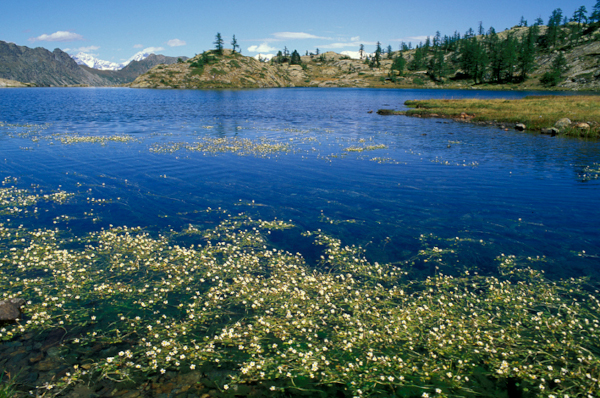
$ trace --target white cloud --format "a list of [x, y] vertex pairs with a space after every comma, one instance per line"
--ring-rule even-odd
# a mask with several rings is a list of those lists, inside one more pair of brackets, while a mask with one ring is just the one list
[[264, 54], [260, 53], [256, 55], [252, 58], [259, 60], [259, 58], [263, 60], [270, 60], [276, 55], [272, 54]]
[[137, 44], [132, 47], [134, 48], [141, 48], [145, 47], [141, 44]]
[[352, 42], [356, 42], [360, 41], [360, 36], [354, 36], [356, 37], [351, 37], [350, 41]]
[[[360, 59], [361, 57], [360, 51], [343, 51], [339, 54], [344, 55], [346, 55], [353, 59]], [[371, 53], [363, 52], [363, 59], [366, 55], [367, 56], [371, 57], [374, 56], [374, 53]]]
[[143, 48], [142, 52], [147, 53], [155, 53], [161, 51], [165, 50], [164, 49], [163, 47], [149, 47], [144, 49]]
[[43, 34], [37, 37], [28, 39], [30, 42], [43, 41], [54, 42], [58, 42], [79, 41], [85, 39], [80, 35], [72, 32], [64, 31], [58, 31], [49, 35], [47, 34]]
[[357, 47], [360, 45], [357, 43], [351, 42], [353, 43], [332, 43], [324, 45], [322, 45], [318, 48], [323, 48], [332, 49], [348, 47]]
[[81, 52], [88, 53], [92, 51], [98, 50], [101, 47], [97, 46], [85, 46], [87, 47], [82, 47], [70, 49], [63, 50], [66, 51]]
[[331, 40], [331, 38], [323, 37], [318, 36], [302, 32], [278, 32], [273, 34], [274, 37], [281, 40], [292, 39], [318, 39]]
[[186, 44], [186, 42], [182, 40], [178, 39], [172, 39], [167, 42], [167, 46], [168, 45], [171, 47], [185, 46]]
[[270, 52], [275, 51], [278, 49], [269, 46], [268, 43], [264, 42], [258, 46], [255, 45], [248, 47], [248, 51], [251, 52], [256, 52], [260, 53], [265, 52]]

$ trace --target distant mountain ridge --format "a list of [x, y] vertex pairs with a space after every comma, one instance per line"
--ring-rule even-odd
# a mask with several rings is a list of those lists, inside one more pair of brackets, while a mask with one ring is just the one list
[[51, 52], [44, 48], [33, 48], [0, 41], [0, 78], [38, 86], [113, 86], [131, 83], [136, 77], [157, 65], [177, 63], [178, 59], [187, 60], [187, 57], [168, 57], [161, 55], [139, 53], [130, 60], [127, 65], [118, 70], [102, 70], [91, 68], [88, 64], [80, 65], [68, 54], [58, 48]]
[[94, 69], [103, 70], [118, 70], [123, 69], [124, 65], [98, 59], [87, 53], [79, 52], [80, 53], [71, 56], [75, 61], [79, 65], [85, 65], [90, 68]]
[[99, 59], [89, 54], [82, 52], [70, 56], [75, 60], [78, 65], [84, 65], [92, 69], [103, 70], [112, 70], [114, 71], [123, 69], [133, 61], [141, 61], [154, 54], [153, 53], [140, 51], [126, 61], [122, 63], [116, 63]]

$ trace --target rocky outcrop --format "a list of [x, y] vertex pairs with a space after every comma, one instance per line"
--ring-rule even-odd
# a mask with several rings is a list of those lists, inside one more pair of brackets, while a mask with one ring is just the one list
[[230, 50], [224, 50], [222, 55], [211, 51], [204, 54], [205, 59], [210, 59], [200, 66], [203, 55], [199, 55], [183, 63], [177, 63], [170, 65], [160, 65], [153, 68], [145, 74], [138, 77], [130, 86], [138, 88], [242, 88], [269, 87], [291, 87], [295, 86], [292, 76], [302, 74], [296, 68], [285, 65], [280, 66], [262, 62], [250, 57], [246, 57], [238, 53], [234, 53]]
[[0, 88], [13, 87], [26, 87], [29, 86], [18, 81], [5, 79], [0, 78]]
[[16, 321], [20, 317], [21, 313], [21, 307], [27, 302], [21, 298], [13, 298], [6, 300], [0, 301], [0, 323], [8, 323]]

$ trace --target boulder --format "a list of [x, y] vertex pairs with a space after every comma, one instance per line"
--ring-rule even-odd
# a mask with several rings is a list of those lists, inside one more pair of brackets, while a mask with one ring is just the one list
[[573, 127], [577, 128], [581, 130], [588, 130], [590, 129], [590, 125], [587, 123], [584, 122], [574, 123]]
[[520, 131], [524, 131], [526, 129], [526, 125], [522, 123], [516, 123], [515, 128], [516, 130]]
[[568, 118], [561, 118], [555, 123], [554, 127], [559, 128], [557, 129], [561, 130], [565, 128], [570, 127], [572, 123], [570, 119]]
[[25, 304], [25, 300], [21, 298], [11, 298], [13, 299], [4, 300], [0, 301], [0, 322], [14, 322], [20, 317], [21, 313], [21, 307]]

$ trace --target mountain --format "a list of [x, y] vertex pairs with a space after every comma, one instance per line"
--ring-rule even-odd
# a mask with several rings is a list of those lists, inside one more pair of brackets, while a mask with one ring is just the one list
[[[147, 52], [139, 52], [124, 62], [119, 64], [108, 61], [98, 59], [87, 53], [80, 52], [75, 55], [71, 55], [78, 65], [84, 65], [91, 69], [102, 70], [110, 70], [115, 71], [120, 70], [124, 68], [132, 62], [137, 61], [142, 61], [155, 54]], [[165, 57], [168, 59], [174, 57]], [[186, 59], [188, 57], [183, 57]], [[175, 60], [178, 58], [174, 58]]]
[[32, 83], [39, 86], [62, 86], [81, 85], [102, 86], [107, 85], [104, 79], [83, 69], [66, 53], [57, 48], [52, 52], [40, 47], [32, 49], [25, 46], [20, 46], [0, 40], [0, 78], [27, 83]]
[[187, 60], [189, 57], [169, 57], [162, 55], [157, 55], [152, 53], [148, 55], [140, 60], [134, 60], [128, 61], [127, 65], [121, 69], [116, 71], [108, 70], [99, 70], [90, 68], [85, 65], [81, 65], [81, 67], [90, 73], [100, 77], [108, 82], [108, 85], [121, 85], [131, 83], [140, 75], [158, 65], [170, 65], [178, 62], [178, 59]]
[[141, 61], [149, 57], [149, 56], [155, 54], [153, 53], [152, 53], [140, 51], [134, 55], [126, 61], [121, 64], [123, 68], [133, 61]]
[[94, 69], [103, 70], [118, 70], [122, 69], [124, 65], [98, 59], [89, 54], [81, 52], [75, 55], [71, 55], [78, 65], [85, 65], [90, 68]]
[[[169, 64], [178, 62], [178, 57], [170, 57], [160, 55], [141, 53], [137, 54], [118, 70], [102, 70], [92, 68], [97, 64], [90, 60], [92, 67], [86, 62], [80, 65], [70, 56], [58, 48], [52, 52], [40, 47], [32, 49], [28, 47], [0, 41], [0, 79], [14, 80], [28, 85], [47, 86], [113, 86], [131, 83], [136, 77], [161, 63]], [[179, 57], [183, 60], [187, 60], [187, 57]]]

